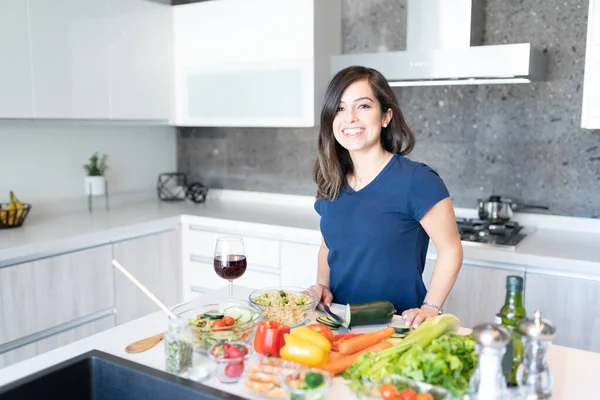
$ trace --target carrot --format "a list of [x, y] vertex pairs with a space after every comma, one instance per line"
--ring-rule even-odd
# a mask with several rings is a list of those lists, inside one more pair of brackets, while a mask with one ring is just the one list
[[356, 361], [360, 355], [366, 352], [378, 352], [386, 349], [392, 347], [392, 345], [388, 340], [383, 340], [367, 348], [352, 354], [344, 356], [338, 359], [332, 359], [331, 356], [329, 362], [318, 367], [316, 367], [320, 369], [328, 372], [334, 375], [342, 373]]
[[393, 328], [388, 326], [380, 330], [363, 334], [363, 335], [347, 339], [340, 344], [339, 345], [339, 352], [347, 355], [352, 354], [376, 344], [385, 339], [389, 338], [395, 332]]
[[363, 333], [358, 333], [354, 334], [339, 334], [334, 336], [334, 339], [332, 343], [332, 350], [338, 352], [339, 352], [339, 346], [342, 342], [351, 338], [356, 337], [363, 335]]
[[343, 358], [347, 357], [347, 356], [341, 353], [337, 352], [331, 352], [329, 356], [329, 362], [335, 361], [340, 359]]

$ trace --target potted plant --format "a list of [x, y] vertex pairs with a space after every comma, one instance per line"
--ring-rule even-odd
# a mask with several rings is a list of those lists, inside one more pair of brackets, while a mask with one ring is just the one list
[[105, 154], [101, 156], [96, 152], [89, 158], [89, 162], [83, 166], [87, 174], [84, 180], [85, 190], [86, 195], [98, 196], [99, 195], [104, 195], [106, 191], [105, 173], [108, 168], [106, 161], [108, 156]]

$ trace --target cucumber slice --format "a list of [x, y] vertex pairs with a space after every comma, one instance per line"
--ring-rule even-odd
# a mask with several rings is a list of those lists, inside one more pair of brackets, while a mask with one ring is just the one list
[[223, 314], [215, 311], [208, 311], [201, 315], [201, 317], [205, 317], [211, 319], [221, 319], [225, 316]]
[[236, 320], [236, 323], [242, 324], [251, 321], [253, 316], [253, 312], [249, 309], [244, 307], [236, 306], [226, 308], [223, 312], [223, 316], [227, 316], [231, 317]]
[[404, 333], [400, 334], [402, 333], [395, 333], [390, 336], [392, 338], [398, 339], [402, 339], [406, 337], [408, 335]]
[[339, 329], [341, 325], [336, 321], [332, 318], [327, 316], [317, 316], [316, 321], [325, 325], [329, 327], [330, 329], [335, 330]]
[[410, 328], [409, 326], [397, 325], [390, 325], [388, 326], [392, 327], [397, 334], [408, 334], [409, 330], [410, 332]]

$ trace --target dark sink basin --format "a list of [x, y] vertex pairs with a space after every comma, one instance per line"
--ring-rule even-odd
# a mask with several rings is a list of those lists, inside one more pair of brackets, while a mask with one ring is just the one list
[[99, 351], [93, 350], [8, 384], [0, 388], [0, 400], [60, 399], [87, 400], [155, 400], [171, 399], [184, 400], [242, 399], [241, 397], [186, 379]]

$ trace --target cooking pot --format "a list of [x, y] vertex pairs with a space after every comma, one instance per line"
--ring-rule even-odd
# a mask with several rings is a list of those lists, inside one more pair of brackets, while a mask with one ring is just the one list
[[514, 212], [523, 209], [539, 209], [548, 210], [549, 207], [541, 205], [537, 205], [518, 203], [510, 199], [497, 195], [493, 195], [486, 199], [478, 199], [478, 213], [480, 219], [489, 221], [495, 223], [504, 223], [509, 221], [512, 217]]

